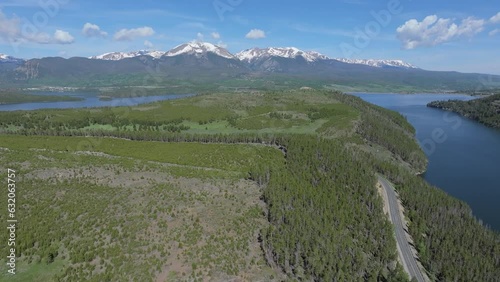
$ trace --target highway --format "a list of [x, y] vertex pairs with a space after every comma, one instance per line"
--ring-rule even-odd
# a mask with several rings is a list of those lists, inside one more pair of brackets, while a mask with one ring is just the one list
[[428, 279], [424, 278], [424, 275], [421, 271], [413, 254], [405, 233], [405, 227], [400, 211], [395, 191], [393, 187], [387, 180], [380, 176], [377, 177], [384, 190], [387, 196], [388, 208], [391, 222], [394, 226], [399, 256], [404, 268], [410, 276], [410, 279], [414, 277], [417, 281], [422, 282], [428, 281]]

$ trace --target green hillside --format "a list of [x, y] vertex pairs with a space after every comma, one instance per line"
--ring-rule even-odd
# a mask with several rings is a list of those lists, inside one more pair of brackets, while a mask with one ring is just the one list
[[427, 106], [455, 112], [461, 115], [474, 120], [482, 123], [488, 126], [495, 128], [500, 128], [500, 94], [495, 94], [486, 97], [468, 101], [449, 100], [447, 101], [435, 101], [428, 104]]

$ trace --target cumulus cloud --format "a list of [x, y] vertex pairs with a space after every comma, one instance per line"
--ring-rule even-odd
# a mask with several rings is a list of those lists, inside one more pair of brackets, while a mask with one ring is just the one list
[[56, 43], [63, 44], [70, 44], [74, 42], [74, 37], [68, 32], [61, 30], [56, 30], [56, 32], [54, 34], [53, 38]]
[[70, 44], [74, 42], [74, 37], [66, 31], [56, 30], [53, 36], [45, 32], [40, 31], [38, 27], [28, 22], [24, 22], [19, 18], [15, 16], [8, 18], [0, 9], [0, 40], [17, 44], [31, 42], [29, 43], [48, 44]]
[[221, 37], [219, 33], [217, 32], [212, 32], [211, 35], [212, 38], [215, 39], [220, 39]]
[[82, 33], [87, 37], [105, 37], [109, 34], [106, 32], [101, 30], [99, 26], [95, 24], [89, 23], [85, 23], [82, 29]]
[[265, 32], [259, 29], [252, 29], [247, 33], [245, 37], [249, 39], [258, 39], [265, 38], [266, 36]]
[[142, 27], [133, 29], [122, 29], [115, 33], [114, 38], [114, 40], [119, 41], [131, 41], [139, 37], [146, 37], [151, 36], [156, 32], [150, 27], [144, 26], [146, 27]]
[[204, 35], [202, 33], [198, 32], [197, 35], [197, 41], [203, 41], [204, 39]]
[[30, 25], [22, 25], [21, 19], [15, 16], [11, 18], [7, 17], [0, 9], [0, 39], [6, 42], [20, 43], [21, 42], [32, 42], [36, 43], [47, 44], [51, 43], [51, 37], [49, 34], [41, 32], [35, 27]]
[[144, 42], [144, 46], [149, 49], [153, 48], [154, 46], [154, 44], [148, 40], [145, 40]]
[[489, 21], [492, 23], [500, 23], [500, 12], [497, 13], [497, 14], [491, 17]]
[[462, 20], [460, 24], [454, 23], [451, 19], [439, 18], [435, 15], [426, 16], [421, 22], [415, 19], [411, 19], [401, 26], [397, 28], [397, 37], [402, 43], [404, 49], [413, 49], [419, 47], [428, 47], [437, 45], [454, 40], [466, 37], [470, 37], [482, 31], [486, 22], [484, 19], [474, 19], [472, 16]]

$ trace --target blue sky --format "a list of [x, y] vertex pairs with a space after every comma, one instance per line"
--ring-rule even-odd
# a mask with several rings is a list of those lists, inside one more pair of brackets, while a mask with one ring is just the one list
[[252, 47], [281, 47], [292, 46], [305, 50], [314, 50], [334, 58], [339, 57], [387, 59], [401, 59], [425, 69], [500, 74], [500, 5], [497, 0], [475, 1], [441, 1], [389, 0], [287, 1], [239, 0], [128, 1], [26, 0], [1, 0], [0, 5], [0, 52], [22, 58], [53, 56], [89, 56], [114, 51], [130, 51], [142, 49], [168, 50], [187, 41], [203, 40], [224, 46], [233, 53]]

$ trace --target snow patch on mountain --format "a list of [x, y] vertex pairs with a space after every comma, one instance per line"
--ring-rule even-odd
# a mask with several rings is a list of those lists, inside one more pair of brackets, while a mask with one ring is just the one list
[[374, 67], [395, 67], [413, 69], [418, 67], [400, 60], [388, 60], [366, 59], [353, 59], [339, 58], [334, 59], [345, 63], [354, 64], [359, 64], [366, 65]]
[[18, 58], [16, 58], [5, 54], [1, 54], [0, 52], [0, 62], [5, 63], [17, 63], [22, 62], [25, 60]]
[[121, 60], [127, 58], [131, 58], [141, 56], [150, 56], [154, 58], [159, 58], [165, 54], [167, 52], [160, 51], [140, 50], [141, 51], [125, 52], [111, 52], [95, 56], [89, 57], [89, 59], [110, 60]]
[[300, 56], [304, 58], [307, 62], [313, 62], [319, 60], [325, 60], [330, 59], [324, 55], [317, 52], [311, 51], [304, 51], [294, 47], [270, 47], [268, 48], [253, 48], [242, 51], [236, 54], [236, 57], [242, 61], [250, 63], [263, 58], [275, 57], [292, 58], [296, 58]]

